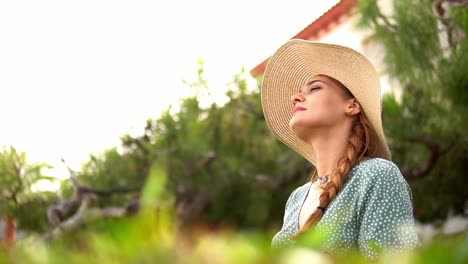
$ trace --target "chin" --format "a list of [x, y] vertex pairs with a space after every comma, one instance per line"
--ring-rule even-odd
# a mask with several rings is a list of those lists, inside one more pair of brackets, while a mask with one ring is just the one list
[[299, 138], [304, 141], [308, 141], [307, 140], [311, 134], [312, 130], [310, 126], [306, 126], [305, 124], [299, 124], [296, 122], [290, 122], [290, 128], [293, 133]]

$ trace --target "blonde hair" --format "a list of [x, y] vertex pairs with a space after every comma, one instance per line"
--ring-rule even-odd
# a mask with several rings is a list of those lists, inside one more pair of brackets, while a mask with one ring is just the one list
[[[309, 217], [300, 229], [298, 235], [304, 232], [309, 228], [315, 226], [323, 216], [325, 210], [333, 200], [341, 189], [351, 168], [356, 164], [364, 159], [369, 153], [373, 153], [376, 146], [372, 139], [376, 137], [376, 132], [370, 123], [362, 109], [356, 118], [355, 116], [348, 142], [342, 157], [338, 160], [337, 165], [328, 177], [329, 178], [328, 182], [321, 186], [322, 192], [319, 197], [319, 207], [324, 208], [324, 210], [320, 210], [317, 208]], [[326, 77], [337, 83], [346, 92], [345, 96], [350, 98], [354, 97], [346, 87], [338, 81], [326, 75]], [[317, 171], [315, 168], [310, 180], [314, 182], [318, 176]]]

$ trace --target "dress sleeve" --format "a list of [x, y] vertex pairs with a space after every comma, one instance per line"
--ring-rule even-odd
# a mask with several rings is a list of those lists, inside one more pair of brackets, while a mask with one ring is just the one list
[[285, 207], [285, 212], [283, 220], [283, 225], [287, 223], [291, 222], [292, 218], [292, 213], [293, 203], [294, 205], [297, 201], [297, 193], [298, 189], [297, 189], [292, 192], [287, 201]]
[[361, 198], [358, 215], [358, 224], [359, 232], [358, 243], [360, 251], [365, 255], [372, 258], [377, 257], [379, 250], [399, 250], [412, 249], [419, 245], [419, 240], [416, 232], [413, 215], [412, 198], [411, 191], [407, 183], [401, 174], [397, 166], [389, 161], [381, 160], [370, 168], [365, 171], [365, 179], [360, 189]]
[[273, 238], [271, 244], [272, 248], [280, 248], [284, 246], [291, 245], [292, 243], [291, 237], [293, 236], [295, 231], [294, 228], [295, 222], [294, 213], [294, 208], [297, 201], [297, 196], [298, 188], [292, 192], [287, 201], [285, 207], [285, 211], [283, 219], [283, 224], [281, 229]]

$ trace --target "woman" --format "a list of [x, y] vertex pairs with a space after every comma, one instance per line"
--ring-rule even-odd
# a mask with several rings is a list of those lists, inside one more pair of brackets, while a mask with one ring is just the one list
[[298, 40], [290, 40], [277, 50], [271, 58], [265, 71], [262, 88], [262, 105], [266, 122], [274, 135], [313, 164], [315, 168], [310, 181], [293, 191], [286, 204], [283, 226], [273, 239], [272, 246], [277, 247], [294, 244], [294, 237], [308, 230], [320, 230], [328, 233], [323, 249], [329, 252], [357, 249], [369, 257], [377, 257], [376, 247], [397, 250], [414, 248], [419, 244], [414, 225], [411, 190], [395, 164], [391, 162], [391, 155], [384, 136], [381, 118], [381, 100], [379, 76], [370, 62], [361, 54], [349, 48], [337, 45]]

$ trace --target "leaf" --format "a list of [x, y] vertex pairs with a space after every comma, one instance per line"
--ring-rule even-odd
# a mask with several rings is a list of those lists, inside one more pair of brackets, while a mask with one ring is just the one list
[[163, 200], [166, 194], [166, 188], [167, 176], [165, 171], [159, 166], [153, 166], [151, 169], [144, 187], [141, 196], [141, 200], [140, 200], [142, 207], [152, 207], [156, 205]]

